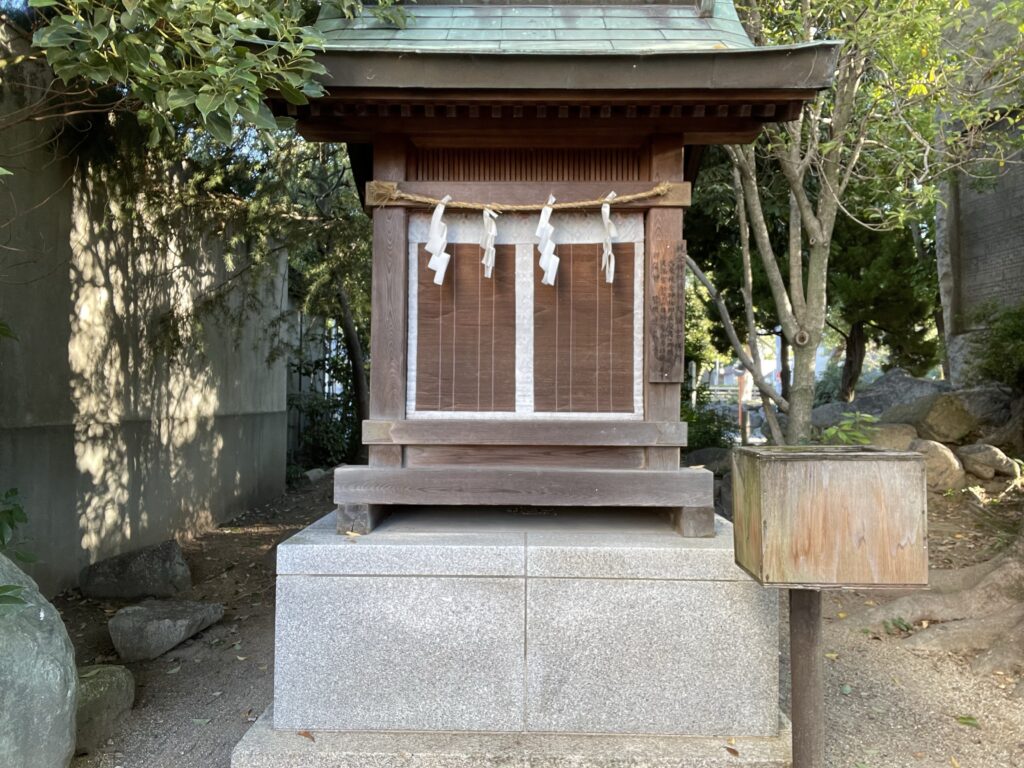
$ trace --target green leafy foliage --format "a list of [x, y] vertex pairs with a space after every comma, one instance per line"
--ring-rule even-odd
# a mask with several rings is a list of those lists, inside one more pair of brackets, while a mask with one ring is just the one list
[[817, 406], [837, 401], [840, 388], [841, 374], [841, 370], [835, 360], [830, 360], [815, 386], [814, 405]]
[[987, 328], [972, 344], [972, 375], [976, 380], [1001, 383], [1024, 393], [1024, 303], [1017, 307], [1000, 311], [990, 308], [980, 314], [976, 321]]
[[[298, 106], [325, 92], [316, 78], [326, 72], [314, 56], [324, 40], [312, 25], [320, 4], [298, 0], [70, 0], [28, 0], [41, 19], [32, 40], [61, 80], [70, 85], [82, 80], [93, 88], [113, 88], [112, 103], [137, 112], [140, 122], [147, 126], [150, 145], [156, 145], [162, 136], [174, 136], [177, 124], [194, 122], [203, 125], [219, 142], [231, 143], [235, 120], [272, 132], [287, 122], [275, 118], [265, 100], [270, 93]], [[388, 0], [377, 3], [374, 13], [396, 23], [404, 23], [404, 15]], [[334, 4], [340, 14], [352, 16], [362, 5], [347, 0]]]
[[[8, 489], [0, 499], [0, 553], [13, 555], [14, 559], [24, 563], [31, 563], [36, 559], [29, 552], [13, 546], [15, 532], [18, 527], [27, 523], [28, 519], [20, 500], [17, 489]], [[6, 585], [0, 584], [0, 612], [10, 607], [23, 605], [24, 601], [21, 596], [22, 588], [17, 585]]]
[[843, 415], [839, 423], [822, 431], [822, 440], [824, 444], [841, 445], [867, 445], [871, 443], [873, 437], [878, 431], [874, 425], [879, 421], [878, 417], [865, 413], [856, 412]]
[[686, 307], [686, 328], [684, 358], [688, 364], [694, 364], [698, 380], [702, 372], [707, 370], [717, 362], [728, 363], [731, 358], [728, 342], [722, 338], [716, 316], [712, 315], [711, 300], [706, 289], [695, 280], [689, 279], [685, 287]]
[[875, 343], [889, 353], [888, 366], [905, 368], [916, 376], [922, 376], [938, 363], [939, 341], [933, 320], [939, 301], [933, 244], [927, 254], [918, 254], [909, 230], [905, 227], [892, 230], [868, 230], [845, 217], [837, 221], [833, 237], [829, 276], [830, 312], [836, 324], [848, 334], [856, 325], [866, 342]]
[[687, 446], [689, 450], [711, 447], [727, 448], [734, 445], [738, 436], [738, 425], [735, 418], [714, 407], [711, 398], [711, 392], [707, 387], [699, 386], [696, 391], [695, 405], [691, 404], [692, 390], [684, 387], [680, 418], [687, 424]]
[[338, 394], [308, 393], [300, 396], [294, 395], [289, 397], [288, 406], [300, 413], [302, 426], [301, 443], [295, 461], [299, 467], [333, 467], [339, 464], [352, 462], [358, 454], [360, 445], [360, 425], [349, 391]]

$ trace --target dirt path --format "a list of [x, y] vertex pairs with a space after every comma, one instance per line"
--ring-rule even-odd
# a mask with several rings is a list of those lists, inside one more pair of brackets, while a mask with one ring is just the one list
[[[153, 662], [129, 665], [138, 683], [136, 703], [130, 717], [104, 753], [76, 759], [75, 768], [228, 768], [232, 747], [272, 699], [274, 586], [272, 563], [274, 545], [330, 510], [330, 481], [325, 482], [287, 495], [183, 546], [194, 576], [193, 598], [224, 603], [227, 609], [224, 621]], [[959, 656], [914, 654], [900, 646], [898, 637], [863, 632], [856, 615], [869, 600], [884, 600], [883, 596], [853, 593], [826, 597], [828, 764], [832, 768], [888, 768], [899, 766], [934, 768], [1023, 768], [1024, 752], [1024, 685], [1009, 675], [975, 676]], [[106, 631], [106, 618], [121, 606], [87, 601], [70, 592], [55, 601], [71, 631], [80, 664], [95, 660], [117, 662]], [[935, 500], [932, 553], [945, 566], [978, 560], [985, 534], [950, 501]], [[788, 663], [783, 642], [783, 665]]]
[[[314, 486], [287, 494], [268, 505], [248, 512], [220, 528], [182, 545], [193, 575], [192, 599], [224, 603], [226, 611], [224, 620], [154, 661], [127, 665], [136, 677], [136, 702], [130, 717], [104, 753], [75, 759], [72, 766], [81, 768], [228, 768], [232, 748], [272, 700], [274, 601], [274, 546], [331, 510], [330, 478]], [[62, 613], [74, 643], [79, 665], [95, 661], [119, 663], [106, 630], [106, 619], [122, 605], [82, 599], [73, 591], [54, 601]]]

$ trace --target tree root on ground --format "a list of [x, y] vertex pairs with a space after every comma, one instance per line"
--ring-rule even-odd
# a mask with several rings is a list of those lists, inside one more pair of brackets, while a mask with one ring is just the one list
[[916, 631], [903, 642], [908, 646], [919, 650], [954, 652], [978, 652], [971, 666], [980, 673], [1009, 672], [1024, 668], [1024, 539], [1019, 539], [1010, 550], [988, 562], [953, 572], [933, 572], [934, 585], [927, 591], [903, 596], [865, 612], [861, 617], [869, 626], [881, 626], [886, 621], [898, 618], [911, 624], [930, 622], [926, 628]]

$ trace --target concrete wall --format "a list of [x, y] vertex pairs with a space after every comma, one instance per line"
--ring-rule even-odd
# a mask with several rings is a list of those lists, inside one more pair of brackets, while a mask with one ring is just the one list
[[[181, 236], [168, 241], [154, 236], [143, 221], [124, 216], [104, 187], [102, 175], [47, 143], [53, 126], [21, 125], [0, 133], [0, 164], [16, 174], [0, 181], [0, 315], [18, 334], [18, 341], [0, 340], [0, 491], [16, 486], [31, 521], [25, 530], [26, 546], [41, 558], [29, 571], [50, 594], [75, 583], [80, 569], [90, 562], [172, 537], [195, 533], [283, 491], [286, 444], [285, 360], [267, 363], [272, 340], [265, 330], [285, 307], [287, 288], [283, 262], [253, 284], [260, 303], [238, 330], [217, 314], [200, 314], [204, 322], [174, 355], [153, 340], [163, 338], [169, 313], [183, 315], [229, 277], [219, 244], [182, 223]], [[18, 95], [0, 91], [0, 114], [18, 107]], [[229, 291], [225, 307], [242, 299], [238, 289]]]
[[965, 386], [970, 375], [971, 340], [985, 328], [978, 314], [988, 307], [1013, 308], [1024, 302], [1024, 167], [1009, 163], [1002, 174], [992, 183], [977, 184], [962, 176], [944, 186], [945, 207], [939, 206], [937, 213], [936, 241], [939, 279], [953, 386]]
[[[1012, 163], [1007, 163], [995, 180], [979, 183], [965, 175], [958, 175], [941, 185], [942, 201], [936, 212], [936, 248], [939, 283], [952, 385], [958, 388], [970, 383], [972, 343], [986, 329], [978, 314], [987, 308], [1008, 309], [1024, 304], [1024, 168], [1019, 164], [1024, 158], [1019, 153]], [[995, 24], [987, 14], [998, 0], [976, 0], [969, 9], [961, 11], [963, 26], [958, 34], [966, 41], [980, 27], [984, 30], [983, 49], [974, 53], [978, 61], [1017, 40], [1019, 33], [1015, 23]], [[976, 67], [974, 100], [997, 104], [1005, 109], [1005, 94], [990, 92], [1001, 79], [988, 83], [989, 74], [983, 67]], [[999, 132], [1008, 128], [996, 125], [989, 129], [989, 135], [1001, 139]], [[949, 43], [956, 47], [961, 42], [954, 37]], [[992, 168], [984, 168], [984, 175], [992, 173]]]

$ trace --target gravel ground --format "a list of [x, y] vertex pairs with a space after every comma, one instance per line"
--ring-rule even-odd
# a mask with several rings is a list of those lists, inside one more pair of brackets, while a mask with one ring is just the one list
[[[228, 768], [232, 748], [271, 700], [273, 661], [274, 545], [330, 510], [330, 479], [286, 495], [182, 546], [193, 572], [193, 598], [220, 602], [226, 605], [226, 619], [155, 661], [128, 665], [136, 677], [137, 695], [133, 713], [101, 754], [77, 758], [73, 768]], [[968, 659], [954, 656], [915, 653], [901, 647], [898, 636], [871, 633], [857, 622], [858, 611], [886, 596], [872, 592], [825, 596], [826, 702], [829, 768], [886, 768], [897, 766], [960, 768], [1024, 768], [1024, 684], [1008, 674], [980, 677], [970, 672]], [[956, 499], [933, 498], [932, 554], [936, 565], [951, 567], [980, 560], [985, 548], [985, 530]], [[106, 632], [106, 619], [121, 605], [84, 600], [76, 591], [56, 599], [75, 644], [79, 664], [117, 661]], [[784, 683], [789, 675], [785, 633], [781, 639]], [[783, 707], [788, 710], [788, 692], [783, 693]]]

